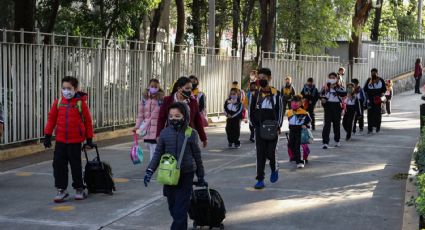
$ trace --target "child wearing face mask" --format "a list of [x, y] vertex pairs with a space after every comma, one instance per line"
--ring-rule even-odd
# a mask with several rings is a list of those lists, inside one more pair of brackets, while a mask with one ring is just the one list
[[337, 75], [334, 71], [328, 75], [328, 79], [326, 85], [322, 88], [320, 97], [322, 105], [324, 109], [324, 125], [322, 133], [323, 149], [328, 149], [330, 139], [330, 135], [331, 127], [333, 124], [334, 135], [335, 147], [340, 147], [340, 127], [343, 101], [342, 98], [346, 96], [346, 92], [344, 87], [340, 84], [338, 84]]
[[236, 88], [231, 88], [228, 99], [224, 102], [224, 112], [227, 118], [226, 123], [226, 131], [228, 142], [228, 148], [232, 148], [234, 144], [234, 148], [240, 148], [240, 142], [239, 137], [240, 139], [241, 120], [243, 119], [243, 113], [244, 107], [241, 101], [240, 90]]
[[252, 122], [253, 120], [253, 115], [254, 115], [251, 111], [252, 96], [253, 97], [254, 97], [258, 90], [257, 82], [255, 81], [251, 82], [250, 81], [249, 90], [244, 101], [244, 105], [248, 110], [249, 125], [250, 133], [250, 139], [249, 139], [251, 143], [255, 143], [255, 128]]
[[352, 140], [351, 139], [352, 131], [354, 120], [356, 116], [362, 116], [361, 111], [361, 105], [359, 100], [354, 90], [354, 84], [350, 83], [348, 84], [347, 85], [347, 96], [345, 100], [345, 112], [343, 118], [343, 127], [346, 132], [346, 141]]
[[189, 126], [197, 131], [203, 144], [203, 148], [207, 146], [207, 137], [204, 128], [204, 124], [203, 120], [201, 113], [199, 109], [199, 105], [196, 99], [192, 94], [192, 81], [187, 77], [182, 76], [173, 85], [172, 90], [169, 96], [165, 96], [162, 104], [160, 108], [158, 119], [156, 136], [158, 137], [161, 131], [168, 125], [169, 125], [167, 117], [168, 108], [175, 102], [179, 102], [187, 104], [189, 108], [189, 113], [190, 117], [189, 122]]
[[305, 129], [309, 127], [309, 123], [311, 122], [311, 118], [306, 110], [302, 109], [302, 95], [295, 95], [291, 101], [291, 108], [288, 112], [289, 132], [289, 146], [294, 154], [294, 159], [289, 159], [296, 162], [298, 168], [304, 168], [305, 164], [305, 160], [303, 155], [301, 153], [301, 133], [302, 129]]
[[56, 139], [53, 162], [53, 171], [55, 183], [57, 190], [57, 194], [54, 198], [54, 202], [59, 203], [64, 202], [69, 195], [67, 191], [68, 181], [68, 162], [70, 166], [73, 182], [72, 186], [76, 191], [74, 198], [76, 200], [82, 200], [87, 197], [84, 186], [82, 176], [81, 147], [82, 143], [86, 140], [85, 147], [90, 148], [96, 147], [92, 140], [94, 135], [93, 132], [92, 121], [89, 109], [86, 102], [88, 94], [78, 91], [78, 79], [68, 76], [62, 79], [62, 96], [54, 101], [49, 113], [47, 123], [44, 132], [45, 133], [44, 146], [49, 149], [52, 145], [51, 140], [53, 132], [55, 129]]
[[163, 102], [164, 92], [160, 86], [159, 80], [155, 79], [151, 79], [149, 82], [149, 87], [144, 91], [142, 99], [139, 104], [139, 110], [135, 126], [132, 130], [135, 134], [138, 130], [146, 145], [149, 149], [150, 156], [150, 160], [152, 159], [156, 146], [156, 136], [158, 120], [160, 108]]
[[[205, 186], [203, 161], [202, 163], [201, 152], [198, 141], [199, 138], [197, 130], [193, 130], [190, 137], [187, 139], [187, 143], [183, 153], [180, 170], [179, 183], [175, 186], [164, 185], [163, 190], [163, 195], [167, 198], [169, 210], [173, 220], [171, 227], [172, 230], [188, 229], [187, 215], [190, 205], [190, 197], [192, 193], [194, 174], [198, 179], [198, 186]], [[172, 154], [178, 160], [185, 138], [185, 131], [189, 128], [190, 118], [189, 107], [184, 103], [177, 102], [170, 105], [167, 110], [167, 114], [169, 126], [163, 129], [160, 134], [154, 155], [146, 171], [143, 184], [147, 187], [153, 175], [160, 163], [161, 156], [164, 154]]]
[[288, 75], [285, 79], [285, 83], [284, 87], [281, 90], [283, 106], [284, 111], [283, 112], [284, 115], [286, 113], [286, 109], [291, 109], [291, 105], [290, 103], [291, 99], [295, 94], [295, 90], [293, 86], [292, 85], [292, 78], [289, 76]]

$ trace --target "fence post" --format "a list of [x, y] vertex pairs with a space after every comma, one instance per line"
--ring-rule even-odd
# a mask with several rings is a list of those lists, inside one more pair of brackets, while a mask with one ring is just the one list
[[[424, 103], [420, 105], [420, 133], [422, 136], [422, 132], [424, 125], [425, 127], [425, 103]], [[422, 100], [425, 100], [425, 96], [422, 96]]]

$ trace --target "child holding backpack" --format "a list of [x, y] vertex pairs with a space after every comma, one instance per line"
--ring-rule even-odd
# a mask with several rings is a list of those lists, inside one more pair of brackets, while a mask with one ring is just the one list
[[178, 159], [182, 153], [181, 159], [180, 176], [178, 180], [178, 184], [174, 186], [164, 184], [163, 193], [167, 198], [170, 213], [173, 218], [171, 229], [174, 230], [188, 229], [187, 216], [188, 210], [190, 206], [190, 198], [192, 190], [194, 175], [196, 173], [198, 180], [198, 186], [205, 186], [204, 175], [204, 170], [199, 143], [199, 137], [197, 131], [189, 127], [190, 118], [188, 106], [183, 103], [178, 102], [170, 105], [168, 109], [168, 120], [169, 126], [163, 129], [160, 134], [154, 155], [146, 171], [143, 183], [147, 186], [156, 170], [160, 164], [163, 155], [170, 154], [176, 158], [174, 159]]
[[52, 145], [51, 140], [54, 128], [56, 135], [56, 142], [53, 163], [55, 186], [58, 189], [57, 194], [54, 198], [54, 202], [63, 202], [69, 195], [66, 190], [68, 185], [68, 163], [70, 164], [73, 182], [72, 186], [76, 191], [75, 200], [82, 200], [87, 197], [82, 177], [81, 146], [82, 142], [86, 141], [85, 147], [92, 148], [96, 145], [92, 142], [93, 134], [92, 120], [89, 109], [86, 103], [87, 98], [87, 94], [82, 92], [78, 91], [78, 80], [74, 77], [68, 76], [62, 79], [62, 95], [59, 99], [55, 100], [49, 112], [46, 126], [44, 132], [45, 133], [44, 146], [49, 149]]
[[159, 80], [155, 79], [151, 79], [149, 82], [149, 88], [147, 88], [143, 94], [143, 98], [140, 102], [138, 115], [134, 129], [133, 127], [133, 132], [139, 131], [143, 139], [150, 151], [150, 160], [152, 160], [153, 154], [155, 150], [157, 144], [156, 139], [158, 119], [159, 115], [160, 107], [163, 101], [164, 96], [164, 92], [160, 86]]
[[240, 148], [240, 139], [241, 121], [243, 118], [243, 113], [244, 107], [241, 101], [241, 95], [240, 90], [236, 88], [231, 88], [229, 95], [228, 100], [225, 101], [224, 106], [224, 112], [227, 117], [226, 124], [226, 131], [228, 142], [228, 148], [232, 148], [234, 144], [234, 148]]
[[362, 116], [361, 109], [361, 104], [355, 92], [355, 86], [353, 83], [349, 83], [346, 90], [347, 92], [347, 96], [345, 100], [346, 107], [345, 108], [345, 112], [343, 118], [343, 127], [346, 132], [346, 141], [349, 141], [351, 138], [354, 121], [356, 117], [359, 117], [359, 121], [361, 119], [360, 116]]
[[295, 95], [291, 101], [291, 110], [288, 111], [289, 133], [289, 147], [292, 151], [294, 155], [294, 159], [290, 159], [295, 161], [297, 165], [297, 168], [304, 168], [305, 164], [305, 160], [301, 153], [301, 137], [302, 129], [307, 129], [311, 120], [311, 119], [307, 111], [301, 108], [302, 104], [302, 95]]

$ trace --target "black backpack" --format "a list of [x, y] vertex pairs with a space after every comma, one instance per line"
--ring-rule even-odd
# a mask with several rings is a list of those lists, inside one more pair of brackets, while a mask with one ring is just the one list
[[224, 202], [217, 190], [210, 189], [207, 184], [206, 188], [200, 189], [195, 189], [191, 196], [191, 205], [189, 210], [189, 214], [190, 218], [194, 220], [193, 225], [194, 228], [204, 226], [209, 226], [211, 230], [211, 228], [217, 227], [224, 230], [223, 220], [225, 219], [226, 213]]
[[99, 154], [97, 146], [95, 148], [97, 156], [91, 161], [88, 160], [87, 151], [83, 146], [83, 148], [87, 162], [85, 167], [84, 174], [84, 181], [89, 193], [103, 193], [112, 195], [115, 190], [115, 185], [112, 176], [113, 176], [111, 166], [108, 164], [100, 160]]

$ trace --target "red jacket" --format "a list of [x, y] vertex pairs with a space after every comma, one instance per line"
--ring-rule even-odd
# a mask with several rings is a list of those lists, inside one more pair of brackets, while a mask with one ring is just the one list
[[[77, 92], [74, 98], [68, 100], [62, 97], [61, 102], [59, 107], [57, 106], [58, 102], [58, 99], [55, 100], [48, 115], [48, 120], [44, 131], [45, 135], [52, 135], [54, 128], [56, 135], [56, 141], [63, 143], [80, 143], [84, 142], [88, 138], [93, 138], [94, 134], [93, 133], [92, 121], [90, 113], [88, 106], [86, 102], [87, 98], [87, 94], [81, 92]], [[82, 101], [81, 105], [82, 113], [81, 115], [78, 109], [77, 101], [81, 100]], [[82, 117], [82, 115], [84, 119], [84, 123]]]
[[[190, 112], [190, 121], [189, 125], [198, 132], [200, 138], [203, 142], [207, 140], [206, 134], [205, 133], [202, 119], [197, 101], [194, 97], [191, 97], [189, 104]], [[168, 109], [174, 101], [174, 95], [172, 96], [168, 96], [164, 97], [163, 102], [162, 106], [161, 104], [158, 120], [157, 129], [157, 134], [156, 132], [157, 137], [158, 137], [161, 131], [166, 125], [168, 118]]]

